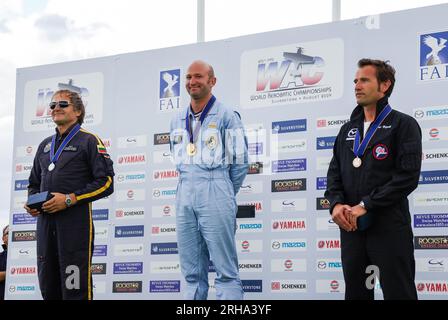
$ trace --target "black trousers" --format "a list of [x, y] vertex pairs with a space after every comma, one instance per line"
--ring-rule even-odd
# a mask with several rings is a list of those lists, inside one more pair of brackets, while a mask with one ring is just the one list
[[41, 293], [44, 300], [90, 300], [93, 296], [93, 289], [91, 269], [91, 261], [93, 252], [94, 232], [91, 210], [91, 203], [83, 205], [75, 206], [53, 214], [43, 213], [38, 216], [37, 225], [37, 256], [38, 276]]
[[345, 297], [346, 300], [374, 300], [374, 290], [367, 288], [366, 283], [367, 277], [373, 273], [366, 273], [366, 268], [370, 265], [378, 266], [379, 272], [379, 278], [381, 287], [385, 300], [417, 300], [417, 294], [415, 284], [415, 266], [413, 236], [412, 230], [410, 226], [404, 226], [396, 230], [381, 231], [372, 230], [349, 232], [341, 230], [341, 252], [343, 271], [346, 288]]

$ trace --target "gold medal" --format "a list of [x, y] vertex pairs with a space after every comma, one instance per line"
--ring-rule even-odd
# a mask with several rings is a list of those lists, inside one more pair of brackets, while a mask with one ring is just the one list
[[191, 143], [189, 143], [186, 148], [187, 152], [187, 153], [189, 156], [193, 156], [195, 155], [197, 150], [196, 151], [196, 147], [195, 144]]
[[362, 162], [362, 160], [358, 157], [356, 157], [353, 161], [352, 163], [355, 168], [359, 168], [361, 166]]

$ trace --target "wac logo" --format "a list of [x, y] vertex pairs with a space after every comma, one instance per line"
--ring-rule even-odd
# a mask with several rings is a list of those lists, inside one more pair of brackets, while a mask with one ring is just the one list
[[36, 114], [35, 112], [36, 117], [42, 117], [46, 118], [51, 116], [51, 109], [49, 108], [49, 104], [51, 101], [53, 95], [57, 90], [66, 89], [76, 92], [80, 95], [83, 101], [85, 107], [87, 108], [88, 103], [87, 99], [89, 92], [87, 88], [79, 87], [74, 84], [72, 79], [68, 79], [67, 83], [58, 83], [58, 89], [54, 90], [46, 88], [47, 89], [39, 89], [37, 95], [37, 101]]
[[159, 81], [160, 85], [159, 96], [159, 112], [168, 112], [173, 111], [179, 109], [180, 105], [180, 69], [169, 70], [161, 71]]
[[321, 67], [325, 66], [325, 62], [321, 57], [308, 55], [304, 54], [306, 48], [298, 47], [296, 52], [283, 52], [283, 56], [284, 60], [280, 61], [263, 62], [258, 64], [256, 91], [259, 92], [279, 90], [291, 88], [295, 88], [315, 85], [321, 80], [324, 74]]
[[448, 78], [448, 50], [447, 45], [448, 35], [448, 31], [446, 31], [420, 35], [420, 72], [419, 77], [421, 81], [426, 81], [443, 80]]

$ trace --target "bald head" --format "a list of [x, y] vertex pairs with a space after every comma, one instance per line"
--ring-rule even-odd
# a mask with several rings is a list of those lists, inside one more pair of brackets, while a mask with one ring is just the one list
[[212, 66], [206, 62], [201, 60], [196, 60], [191, 63], [188, 69], [189, 70], [196, 67], [204, 68], [208, 71], [206, 71], [210, 79], [215, 77], [214, 70]]
[[185, 86], [192, 100], [192, 107], [201, 106], [209, 100], [212, 94], [212, 89], [216, 83], [216, 76], [215, 78], [213, 67], [207, 63], [201, 60], [197, 60], [192, 63], [188, 68], [186, 75], [186, 82]]

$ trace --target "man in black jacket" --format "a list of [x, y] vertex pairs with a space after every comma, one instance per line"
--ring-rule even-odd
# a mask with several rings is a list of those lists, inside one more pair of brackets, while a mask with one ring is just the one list
[[386, 62], [378, 60], [363, 59], [358, 62], [359, 68], [354, 79], [356, 100], [358, 104], [351, 116], [350, 121], [341, 128], [336, 140], [327, 176], [327, 189], [324, 196], [330, 201], [330, 212], [334, 221], [340, 226], [342, 263], [346, 288], [345, 299], [374, 299], [373, 286], [368, 286], [369, 265], [379, 272], [380, 283], [385, 299], [417, 299], [415, 284], [415, 267], [412, 226], [407, 197], [417, 187], [420, 173], [422, 152], [420, 127], [412, 117], [392, 109], [388, 102], [395, 83], [395, 69]]
[[55, 93], [50, 104], [52, 118], [57, 126], [55, 134], [45, 139], [38, 147], [29, 179], [28, 193], [33, 194], [45, 191], [52, 193], [54, 197], [43, 204], [41, 212], [25, 206], [26, 211], [37, 218], [37, 258], [39, 285], [44, 300], [55, 299], [92, 299], [92, 286], [91, 263], [93, 249], [94, 233], [92, 217], [92, 202], [109, 195], [113, 192], [113, 164], [101, 140], [95, 135], [81, 128], [85, 113], [85, 107], [78, 93], [67, 90], [60, 90]]

